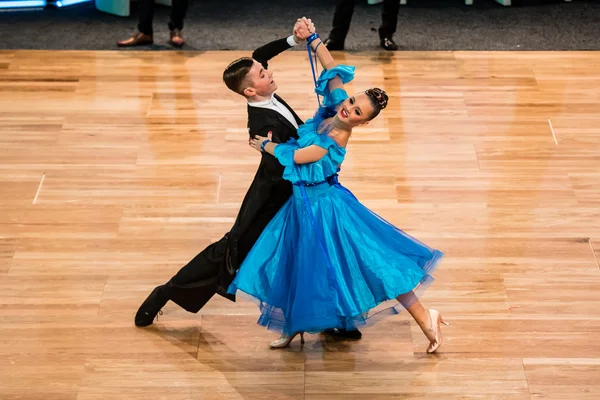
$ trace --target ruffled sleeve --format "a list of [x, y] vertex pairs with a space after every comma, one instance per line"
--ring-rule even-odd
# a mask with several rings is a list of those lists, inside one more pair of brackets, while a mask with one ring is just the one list
[[333, 78], [338, 77], [340, 78], [343, 84], [345, 84], [353, 80], [354, 77], [355, 67], [340, 64], [328, 70], [324, 70], [321, 74], [317, 82], [315, 90], [316, 93], [324, 97], [323, 101], [323, 105], [327, 107], [334, 107], [349, 97], [343, 88], [337, 88], [332, 91], [329, 88], [329, 83]]
[[274, 155], [281, 164], [285, 167], [289, 167], [295, 165], [294, 158], [294, 152], [300, 148], [299, 144], [293, 137], [286, 143], [277, 145], [274, 150]]
[[[320, 134], [314, 133], [302, 138], [299, 144], [296, 140], [292, 139], [285, 144], [280, 144], [275, 147], [274, 155], [277, 159], [284, 167], [283, 178], [293, 183], [303, 182], [308, 183], [322, 182], [329, 177], [337, 173], [339, 167], [345, 158], [346, 150], [338, 145], [331, 137], [326, 134]], [[294, 154], [298, 149], [306, 147], [311, 145], [316, 145], [328, 150], [327, 154], [321, 159], [313, 163], [301, 164], [294, 163]]]
[[323, 106], [330, 108], [335, 108], [341, 103], [346, 100], [349, 96], [345, 90], [341, 88], [335, 88], [328, 96], [324, 97]]

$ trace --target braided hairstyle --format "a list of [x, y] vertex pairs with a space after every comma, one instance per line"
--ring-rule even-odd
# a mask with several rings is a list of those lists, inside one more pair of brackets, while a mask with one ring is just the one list
[[381, 110], [385, 109], [388, 103], [388, 96], [384, 90], [377, 88], [366, 89], [365, 93], [368, 97], [374, 109], [374, 110], [369, 119], [371, 120], [378, 116]]

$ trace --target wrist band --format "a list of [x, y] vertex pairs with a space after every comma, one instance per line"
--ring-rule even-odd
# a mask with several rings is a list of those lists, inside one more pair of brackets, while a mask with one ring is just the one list
[[263, 151], [264, 153], [265, 149], [266, 144], [270, 142], [270, 140], [268, 139], [264, 141], [263, 140], [263, 144], [262, 142], [260, 149], [262, 153]]
[[319, 38], [320, 38], [318, 34], [316, 32], [312, 34], [306, 39], [308, 44], [310, 45], [313, 41]]

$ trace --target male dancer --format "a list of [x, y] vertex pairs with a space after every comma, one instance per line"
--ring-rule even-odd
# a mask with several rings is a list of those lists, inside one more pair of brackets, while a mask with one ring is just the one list
[[[197, 313], [216, 293], [233, 301], [235, 297], [226, 293], [240, 265], [268, 223], [292, 195], [292, 184], [282, 178], [284, 167], [269, 153], [263, 153], [257, 173], [244, 199], [233, 227], [222, 239], [210, 245], [196, 256], [165, 284], [155, 288], [140, 307], [135, 317], [135, 325], [141, 327], [150, 325], [163, 306], [170, 300], [190, 312]], [[275, 93], [277, 86], [271, 72], [267, 70], [269, 60], [284, 51], [303, 42], [315, 30], [310, 19], [298, 19], [294, 27], [294, 35], [271, 42], [255, 50], [251, 58], [245, 57], [232, 62], [223, 73], [223, 79], [228, 88], [246, 98], [248, 105], [248, 128], [250, 136], [271, 136], [274, 142], [285, 143], [291, 138], [298, 138], [296, 130], [303, 122], [292, 109]], [[327, 331], [326, 333], [349, 339], [359, 339], [363, 335], [358, 331]]]

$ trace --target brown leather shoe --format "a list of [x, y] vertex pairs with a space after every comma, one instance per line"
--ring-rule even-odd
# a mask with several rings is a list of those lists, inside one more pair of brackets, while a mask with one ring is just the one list
[[182, 36], [181, 30], [177, 29], [170, 31], [170, 39], [169, 44], [170, 44], [175, 47], [181, 48], [184, 44], [185, 42]]
[[117, 42], [118, 47], [132, 47], [136, 46], [149, 45], [153, 44], [153, 38], [151, 35], [147, 35], [140, 32], [134, 35], [129, 39]]

